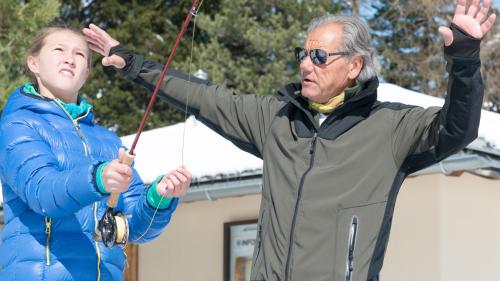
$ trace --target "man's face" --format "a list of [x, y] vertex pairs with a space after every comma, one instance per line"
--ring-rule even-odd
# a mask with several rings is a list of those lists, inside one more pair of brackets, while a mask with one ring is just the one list
[[[359, 73], [356, 66], [352, 61], [348, 61], [343, 57], [338, 54], [333, 56], [329, 56], [325, 64], [319, 65], [314, 65], [309, 56], [302, 60], [300, 64], [300, 70], [303, 96], [315, 102], [324, 103], [333, 97], [340, 94], [346, 88], [354, 84], [355, 79]], [[333, 23], [323, 25], [308, 34], [304, 47], [308, 52], [313, 49], [323, 49], [329, 53], [343, 51], [340, 47], [343, 39], [342, 32], [342, 25]]]

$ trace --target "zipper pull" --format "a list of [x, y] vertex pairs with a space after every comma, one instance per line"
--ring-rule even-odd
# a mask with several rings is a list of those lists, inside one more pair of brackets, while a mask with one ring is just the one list
[[346, 277], [346, 281], [351, 281], [352, 279], [352, 273], [354, 270], [354, 253], [356, 242], [358, 227], [358, 217], [354, 216], [353, 215], [351, 222], [349, 230], [348, 250], [347, 259]]
[[51, 223], [51, 219], [47, 217], [45, 219], [45, 232], [46, 234], [50, 234]]
[[45, 224], [46, 242], [46, 264], [48, 267], [51, 263], [50, 262], [50, 248], [51, 230], [51, 218], [47, 217], [45, 217]]

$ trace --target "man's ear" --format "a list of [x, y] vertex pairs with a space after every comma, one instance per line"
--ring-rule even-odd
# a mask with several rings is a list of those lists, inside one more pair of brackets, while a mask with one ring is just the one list
[[39, 67], [38, 62], [36, 57], [32, 56], [28, 56], [27, 59], [27, 65], [30, 71], [36, 76], [39, 74]]
[[349, 65], [348, 79], [355, 80], [359, 75], [363, 67], [363, 58], [360, 56], [355, 56], [350, 60]]

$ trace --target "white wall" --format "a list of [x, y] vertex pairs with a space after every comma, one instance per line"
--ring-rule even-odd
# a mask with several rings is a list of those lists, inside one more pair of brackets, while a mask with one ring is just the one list
[[[490, 180], [464, 173], [461, 177], [446, 177], [442, 175], [430, 175], [407, 179], [400, 192], [396, 206], [391, 236], [381, 277], [382, 281], [441, 281], [500, 280], [500, 184], [500, 180]], [[260, 196], [254, 195], [217, 200], [212, 202], [202, 201], [182, 204], [177, 211], [171, 223], [164, 234], [157, 240], [149, 244], [140, 246], [139, 257], [139, 280], [168, 280], [205, 281], [222, 280], [223, 272], [223, 222], [257, 218], [260, 201]]]
[[395, 281], [399, 280], [412, 281], [424, 280], [428, 281], [449, 280], [458, 281], [481, 280], [500, 280], [500, 200], [500, 180], [489, 180], [476, 176], [464, 173], [461, 177], [446, 177], [442, 175], [421, 176], [406, 181], [401, 191], [397, 201], [392, 232], [381, 277], [383, 281]]
[[154, 280], [209, 281], [222, 280], [223, 276], [223, 223], [228, 222], [253, 219], [257, 218], [260, 204], [260, 195], [253, 195], [208, 201], [202, 201], [180, 204], [165, 232], [156, 240], [148, 244], [139, 246], [139, 280]]

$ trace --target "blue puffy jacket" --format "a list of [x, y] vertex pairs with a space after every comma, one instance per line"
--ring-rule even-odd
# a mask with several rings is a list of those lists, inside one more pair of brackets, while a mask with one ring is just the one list
[[[24, 92], [23, 87], [19, 87], [12, 94], [3, 110], [0, 126], [0, 177], [3, 189], [5, 226], [2, 232], [2, 242], [0, 248], [0, 280], [122, 280], [126, 257], [121, 247], [106, 248], [102, 242], [93, 241], [93, 233], [98, 220], [105, 212], [107, 196], [99, 192], [95, 184], [95, 167], [101, 163], [117, 158], [118, 150], [121, 145], [120, 139], [113, 133], [93, 123], [93, 114], [90, 110], [73, 121], [67, 111], [54, 100], [36, 97]], [[128, 191], [121, 194], [117, 208], [129, 215], [129, 242], [139, 243], [146, 242], [158, 236], [167, 224], [179, 200], [173, 199], [168, 209], [158, 210], [151, 222], [155, 210], [146, 201], [147, 189], [134, 169], [134, 178]]]

